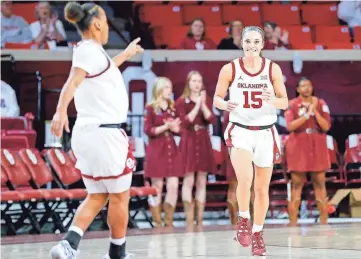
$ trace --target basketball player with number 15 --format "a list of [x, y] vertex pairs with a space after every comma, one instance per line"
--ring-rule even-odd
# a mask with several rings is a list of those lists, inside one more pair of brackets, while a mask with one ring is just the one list
[[[273, 62], [260, 56], [261, 51], [264, 45], [264, 33], [261, 28], [254, 26], [245, 27], [242, 33], [242, 45], [244, 52], [244, 56], [227, 64], [221, 69], [214, 97], [214, 104], [217, 108], [230, 111], [229, 123], [225, 131], [224, 136], [229, 150], [231, 161], [236, 173], [237, 181], [237, 199], [239, 207], [239, 214], [237, 226], [236, 240], [243, 246], [247, 247], [252, 243], [252, 255], [261, 256], [266, 255], [266, 248], [262, 235], [263, 226], [269, 205], [269, 186], [274, 162], [280, 159], [280, 146], [278, 134], [274, 125], [277, 119], [276, 109], [286, 109], [288, 105], [288, 99], [280, 67]], [[255, 177], [254, 186], [255, 194], [253, 227], [251, 227], [249, 208], [250, 200], [250, 190], [253, 178], [253, 162], [255, 169]], [[229, 90], [229, 100], [225, 101], [227, 90]]]

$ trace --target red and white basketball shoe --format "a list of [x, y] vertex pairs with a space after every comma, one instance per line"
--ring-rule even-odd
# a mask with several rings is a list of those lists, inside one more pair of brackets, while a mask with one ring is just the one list
[[252, 252], [253, 256], [265, 256], [266, 254], [266, 248], [263, 237], [263, 231], [258, 232], [252, 233], [252, 238], [251, 236], [252, 244]]
[[240, 217], [238, 218], [237, 227], [236, 237], [235, 240], [237, 241], [244, 247], [248, 247], [251, 243], [251, 224], [250, 219]]

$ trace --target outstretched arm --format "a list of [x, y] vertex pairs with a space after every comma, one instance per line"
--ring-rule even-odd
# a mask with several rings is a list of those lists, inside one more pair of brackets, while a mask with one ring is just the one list
[[134, 56], [140, 53], [143, 53], [144, 49], [139, 45], [138, 44], [141, 39], [139, 37], [131, 42], [125, 50], [113, 58], [114, 63], [119, 67], [122, 64]]

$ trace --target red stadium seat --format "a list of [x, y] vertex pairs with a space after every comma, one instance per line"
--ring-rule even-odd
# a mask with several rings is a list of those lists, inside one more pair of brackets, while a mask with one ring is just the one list
[[49, 149], [45, 151], [46, 157], [49, 161], [51, 166], [54, 170], [60, 182], [60, 184], [64, 185], [64, 186], [73, 184], [81, 180], [81, 174], [74, 166], [74, 164], [64, 151], [60, 149]]
[[192, 5], [197, 4], [201, 1], [193, 0], [188, 1], [184, 0], [186, 1], [170, 1], [168, 2], [172, 4], [185, 5]]
[[217, 44], [219, 44], [222, 39], [227, 37], [228, 36], [228, 32], [229, 26], [208, 26], [207, 29], [207, 36], [211, 39]]
[[358, 147], [352, 147], [346, 150], [344, 156], [344, 169], [345, 175], [347, 182], [347, 186], [350, 187], [355, 187], [360, 188], [361, 186], [361, 174], [360, 170], [361, 164], [361, 146], [356, 146]]
[[311, 28], [308, 26], [281, 26], [282, 29], [287, 30], [289, 34], [289, 38], [288, 39], [290, 44], [292, 45], [293, 43], [304, 44], [310, 44], [312, 43], [312, 39]]
[[196, 18], [203, 18], [206, 24], [206, 26], [215, 26], [222, 25], [221, 12], [221, 6], [219, 5], [186, 5], [184, 6], [183, 7], [183, 14], [184, 20], [183, 20], [185, 24], [191, 24], [192, 21]]
[[[34, 148], [35, 147], [37, 134], [35, 130], [6, 130], [5, 132], [5, 136], [23, 136], [27, 138], [28, 145], [30, 148]], [[25, 146], [24, 147], [25, 149]]]
[[189, 26], [176, 26], [172, 27], [160, 27], [156, 28], [155, 33], [155, 40], [158, 44], [162, 44], [167, 45], [168, 49], [175, 49], [179, 48], [181, 41], [185, 38], [187, 33], [189, 30]]
[[244, 5], [224, 5], [222, 9], [223, 24], [224, 23], [229, 23], [233, 21], [234, 20], [241, 20], [246, 26], [251, 25], [261, 25], [261, 21], [260, 8], [257, 4], [246, 4]]
[[322, 50], [324, 49], [324, 45], [320, 43], [293, 43], [292, 45], [292, 49], [309, 50]]
[[321, 42], [325, 44], [326, 45], [329, 43], [337, 42], [338, 43], [350, 43], [350, 37], [349, 30], [347, 26], [316, 26], [315, 31], [315, 36], [316, 42]]
[[[50, 170], [38, 150], [34, 149], [23, 149], [19, 151], [19, 155], [26, 166], [31, 175], [32, 179], [39, 189], [40, 186], [46, 185], [47, 183], [51, 183], [54, 179], [52, 175]], [[84, 199], [87, 195], [86, 189], [70, 189], [66, 190], [62, 189], [53, 189], [50, 191], [54, 192], [56, 191], [61, 194], [62, 197], [68, 196], [73, 199]]]
[[213, 1], [214, 0], [210, 1], [203, 1], [203, 4], [210, 5], [208, 4], [219, 5], [228, 4], [232, 3], [233, 0]]
[[[39, 49], [39, 45], [38, 44], [33, 42], [27, 43], [17, 43], [7, 42], [4, 44], [4, 48], [7, 49]], [[49, 49], [49, 47], [47, 43], [45, 42], [43, 46], [44, 49]]]
[[17, 117], [1, 117], [1, 124], [2, 130], [24, 130], [28, 129], [28, 123], [25, 117], [21, 116]]
[[351, 134], [353, 135], [349, 135], [345, 142], [345, 144], [346, 150], [350, 148], [351, 147], [361, 147], [361, 134]]
[[173, 26], [182, 25], [182, 7], [179, 5], [175, 5], [171, 4], [173, 5], [146, 5], [142, 7], [144, 12], [144, 22], [147, 22], [151, 24], [151, 26]]
[[165, 1], [161, 1], [145, 0], [133, 0], [133, 4], [136, 5], [141, 5], [145, 4], [143, 5], [157, 4], [161, 4]]
[[28, 139], [24, 136], [6, 136], [6, 135], [1, 137], [1, 147], [4, 148], [14, 150], [18, 150], [22, 148], [29, 148], [29, 146]]
[[37, 19], [35, 13], [35, 9], [38, 3], [37, 2], [33, 3], [17, 3], [15, 1], [12, 7], [14, 16], [15, 15], [20, 16], [24, 18], [27, 22], [29, 24], [31, 24], [33, 22], [37, 21]]
[[342, 43], [336, 42], [331, 42], [326, 44], [327, 49], [359, 49], [361, 48], [361, 44], [354, 43], [350, 43], [344, 42], [346, 43], [340, 42]]
[[358, 26], [353, 28], [354, 32], [354, 42], [356, 42], [361, 43], [361, 26]]
[[67, 153], [67, 154], [72, 162], [74, 163], [74, 167], [77, 160], [74, 153], [72, 149], [70, 149]]
[[278, 24], [279, 25], [300, 25], [301, 23], [300, 12], [300, 8], [299, 4], [263, 4], [261, 7], [262, 11], [263, 21], [272, 21]]
[[[5, 149], [1, 149], [1, 154], [2, 166], [8, 177], [9, 181], [9, 189], [19, 191], [24, 196], [24, 200], [28, 201], [44, 203], [45, 212], [41, 213], [43, 218], [42, 221], [50, 216], [56, 226], [61, 232], [65, 232], [65, 229], [59, 216], [53, 209], [58, 206], [53, 203], [62, 200], [67, 200], [73, 197], [63, 190], [33, 189], [31, 187], [32, 182], [32, 178], [29, 172], [24, 163], [17, 154], [16, 152]], [[31, 207], [28, 209], [31, 210]], [[50, 206], [49, 201], [51, 204]]]
[[339, 22], [337, 14], [337, 4], [335, 3], [333, 4], [314, 4], [310, 5], [308, 4], [302, 5], [302, 13], [303, 21], [308, 24], [311, 25], [328, 25], [330, 26], [339, 25]]

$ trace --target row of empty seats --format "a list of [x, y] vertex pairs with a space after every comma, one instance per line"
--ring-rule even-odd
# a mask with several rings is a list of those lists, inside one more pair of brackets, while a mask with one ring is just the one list
[[[297, 26], [293, 25], [289, 26], [283, 25], [281, 28], [288, 31], [289, 35], [289, 43], [291, 49], [360, 49], [361, 41], [361, 27], [354, 27], [354, 43], [351, 43], [351, 39], [349, 29], [347, 26], [316, 26], [314, 27], [305, 25], [303, 26]], [[179, 48], [181, 42], [185, 37], [189, 30], [189, 26], [170, 26], [165, 26], [154, 27], [154, 39], [157, 46], [166, 46], [170, 49], [174, 49]], [[224, 25], [220, 26], [207, 26], [206, 31], [206, 35], [218, 44], [221, 40], [229, 35], [229, 26]]]
[[259, 25], [266, 21], [273, 21], [280, 25], [299, 25], [303, 24], [314, 25], [325, 25], [332, 26], [339, 25], [339, 20], [337, 14], [337, 4], [299, 4], [301, 2], [289, 4], [255, 4], [242, 4], [238, 5], [224, 4], [194, 5], [190, 4], [182, 5], [172, 3], [167, 5], [148, 4], [140, 7], [140, 14], [143, 21], [148, 22], [153, 26], [174, 26], [186, 24], [190, 24], [193, 19], [201, 17], [205, 20], [206, 24], [210, 26], [218, 26], [223, 24], [227, 24], [234, 20], [242, 20], [247, 25]]
[[34, 148], [36, 143], [37, 132], [33, 128], [33, 123], [34, 117], [32, 113], [28, 113], [24, 116], [14, 117], [1, 117], [1, 148]]
[[[80, 203], [87, 195], [86, 190], [81, 183], [81, 188], [71, 188], [81, 181], [81, 176], [74, 166], [74, 161], [63, 151], [59, 149], [51, 149], [45, 150], [41, 153], [35, 149], [21, 149], [17, 151], [2, 148], [1, 151], [1, 203], [5, 206], [2, 206], [1, 215], [8, 227], [8, 234], [16, 234], [20, 228], [30, 222], [31, 230], [32, 233], [42, 233], [44, 225], [50, 218], [54, 225], [54, 230], [65, 232], [70, 223], [75, 211]], [[140, 198], [147, 199], [149, 195], [156, 195], [156, 190], [151, 187], [142, 186], [140, 187], [132, 187], [130, 191], [132, 199], [130, 206], [134, 207], [134, 203], [139, 203]], [[100, 213], [99, 218], [106, 224], [106, 209]], [[137, 211], [141, 210], [144, 212], [145, 207], [136, 205]], [[130, 222], [134, 228], [136, 225], [132, 216]], [[55, 184], [55, 188], [45, 188], [43, 187]], [[143, 214], [147, 217], [146, 213]]]

